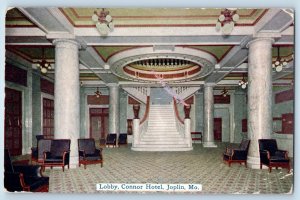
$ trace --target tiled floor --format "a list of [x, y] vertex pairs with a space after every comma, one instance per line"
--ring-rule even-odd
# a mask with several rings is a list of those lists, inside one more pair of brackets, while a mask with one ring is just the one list
[[86, 171], [83, 167], [74, 169], [67, 169], [63, 173], [61, 169], [46, 169], [45, 175], [50, 176], [50, 192], [79, 193], [96, 193], [96, 183], [192, 183], [202, 184], [203, 188], [202, 193], [221, 193], [238, 194], [261, 193], [265, 194], [278, 193], [291, 193], [293, 185], [293, 176], [292, 171], [288, 174], [286, 169], [275, 169], [270, 173], [266, 170], [256, 170], [244, 167], [238, 164], [234, 164], [230, 167], [222, 162], [222, 154], [225, 144], [220, 144], [218, 148], [203, 148], [201, 144], [194, 145], [194, 150], [189, 152], [139, 152], [131, 151], [130, 147], [110, 148], [105, 148], [103, 153], [105, 161], [102, 169], [99, 164], [95, 165], [88, 165]]

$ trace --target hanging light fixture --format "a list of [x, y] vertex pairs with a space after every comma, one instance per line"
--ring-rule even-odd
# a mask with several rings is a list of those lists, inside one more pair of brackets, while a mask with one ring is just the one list
[[229, 91], [224, 87], [222, 91], [221, 90], [221, 94], [224, 98], [225, 97], [227, 96]]
[[101, 35], [105, 36], [109, 34], [108, 33], [113, 31], [114, 27], [113, 19], [112, 18], [110, 14], [109, 16], [109, 11], [102, 8], [102, 10], [96, 10], [92, 16], [92, 20], [96, 25], [97, 30], [99, 31]]
[[216, 30], [218, 31], [222, 30], [222, 33], [226, 35], [229, 35], [232, 31], [236, 22], [239, 20], [239, 16], [237, 13], [237, 9], [233, 8], [226, 8], [225, 10], [221, 11], [221, 15], [220, 15], [216, 24]]
[[248, 81], [245, 80], [245, 77], [243, 73], [243, 77], [242, 80], [239, 81], [239, 85], [240, 85], [242, 89], [246, 89], [247, 85], [248, 85]]
[[41, 73], [45, 74], [46, 72], [47, 74], [48, 70], [52, 69], [51, 65], [50, 63], [46, 61], [45, 57], [44, 48], [42, 48], [42, 60], [37, 63], [37, 67], [40, 69]]
[[277, 72], [281, 72], [283, 68], [284, 67], [288, 64], [286, 60], [286, 59], [280, 57], [280, 48], [278, 45], [277, 50], [277, 55], [276, 60], [272, 62], [272, 68]]
[[98, 87], [97, 86], [97, 91], [95, 93], [96, 97], [99, 98], [100, 98], [101, 92], [100, 92]]

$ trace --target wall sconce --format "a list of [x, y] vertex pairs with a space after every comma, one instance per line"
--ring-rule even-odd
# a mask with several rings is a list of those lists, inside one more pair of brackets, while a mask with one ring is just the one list
[[243, 73], [243, 77], [242, 80], [239, 81], [239, 85], [240, 85], [242, 89], [246, 89], [247, 85], [248, 85], [248, 81], [245, 80], [245, 77]]
[[37, 67], [40, 68], [41, 73], [45, 74], [49, 71], [48, 70], [52, 69], [51, 65], [50, 63], [46, 61], [45, 57], [44, 48], [42, 48], [42, 59], [41, 61], [37, 63]]
[[96, 25], [97, 30], [99, 31], [101, 35], [105, 36], [109, 34], [108, 33], [113, 31], [114, 27], [113, 19], [112, 18], [110, 14], [109, 16], [109, 11], [108, 11], [103, 8], [101, 9], [103, 10], [96, 10], [92, 16], [92, 20]]
[[286, 60], [286, 59], [280, 57], [280, 48], [278, 45], [277, 50], [277, 56], [276, 60], [272, 62], [272, 67], [276, 72], [280, 72], [283, 70], [283, 66], [284, 67], [288, 64]]
[[228, 9], [226, 8], [225, 10], [221, 11], [221, 15], [220, 15], [216, 24], [216, 30], [218, 31], [222, 30], [222, 33], [226, 35], [229, 35], [232, 31], [236, 22], [239, 20], [239, 16], [237, 13], [237, 9], [233, 8]]
[[100, 98], [101, 92], [100, 92], [98, 87], [97, 86], [97, 91], [95, 93], [96, 97], [99, 98]]
[[225, 97], [227, 96], [229, 91], [224, 87], [222, 91], [221, 90], [221, 94], [224, 98]]

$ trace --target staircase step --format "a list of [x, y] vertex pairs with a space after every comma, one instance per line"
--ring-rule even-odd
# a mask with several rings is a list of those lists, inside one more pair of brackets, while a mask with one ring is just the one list
[[166, 138], [164, 139], [173, 138], [182, 138], [184, 137], [178, 134], [167, 134], [163, 135], [155, 134], [146, 134], [144, 135], [143, 135], [141, 139], [146, 138]]
[[183, 142], [182, 140], [180, 141], [150, 141], [146, 140], [148, 141], [140, 141], [140, 143], [138, 144], [145, 145], [186, 145], [184, 140]]
[[164, 151], [170, 152], [177, 151], [189, 151], [193, 150], [193, 147], [179, 147], [181, 148], [177, 147], [157, 147], [153, 148], [145, 147], [132, 147], [131, 149], [134, 151], [147, 151], [151, 152]]

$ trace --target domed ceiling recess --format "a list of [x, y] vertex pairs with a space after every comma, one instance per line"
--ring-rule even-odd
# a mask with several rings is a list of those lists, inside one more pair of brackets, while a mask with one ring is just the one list
[[136, 61], [127, 65], [123, 69], [125, 74], [130, 77], [140, 79], [152, 81], [158, 80], [161, 78], [166, 81], [177, 80], [182, 80], [191, 77], [195, 76], [201, 72], [201, 66], [190, 61], [186, 60], [170, 58], [156, 58], [154, 59], [148, 59]]
[[161, 53], [157, 53], [150, 47], [146, 47], [146, 48], [129, 50], [112, 56], [108, 61], [112, 73], [122, 78], [133, 81], [142, 82], [158, 82], [162, 80], [166, 82], [184, 82], [198, 79], [209, 75], [214, 69], [216, 63], [216, 59], [208, 53], [197, 50], [179, 47], [175, 47], [171, 53], [167, 53], [166, 51], [161, 51]]

